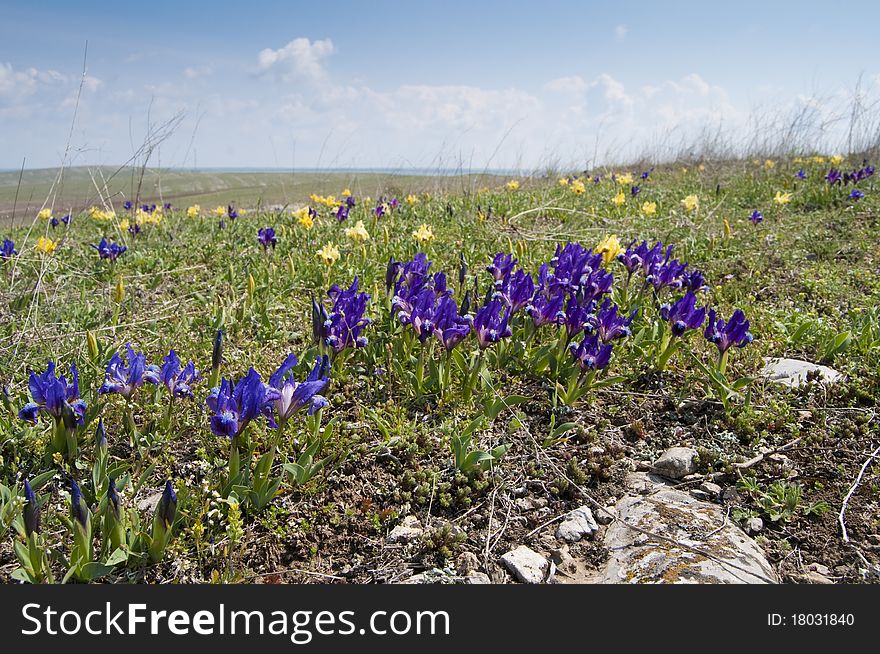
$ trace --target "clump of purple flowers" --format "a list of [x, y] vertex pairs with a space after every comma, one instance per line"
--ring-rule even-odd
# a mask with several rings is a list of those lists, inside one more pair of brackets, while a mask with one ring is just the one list
[[0, 248], [0, 260], [4, 261], [13, 257], [18, 254], [13, 241], [9, 239], [4, 239]]
[[144, 378], [151, 383], [164, 385], [171, 396], [192, 397], [192, 385], [201, 378], [191, 359], [184, 367], [176, 352], [172, 348], [156, 374], [155, 370], [148, 369], [145, 373]]
[[107, 241], [105, 237], [96, 245], [92, 244], [91, 246], [97, 250], [100, 258], [108, 261], [113, 262], [127, 250], [127, 247], [114, 242]]
[[270, 426], [274, 426], [269, 405], [280, 397], [280, 392], [263, 383], [259, 374], [251, 367], [247, 374], [236, 383], [224, 377], [219, 387], [212, 389], [206, 401], [207, 405], [214, 413], [210, 420], [212, 433], [234, 439], [241, 435], [250, 422], [260, 415], [264, 415], [270, 422]]
[[124, 363], [118, 352], [114, 353], [105, 371], [105, 381], [98, 391], [103, 394], [116, 393], [122, 395], [126, 400], [130, 400], [135, 391], [147, 381], [154, 384], [162, 383], [160, 377], [161, 371], [158, 366], [146, 363], [146, 358], [144, 354], [135, 352], [130, 344], [126, 344], [126, 359]]
[[364, 292], [359, 292], [359, 282], [356, 276], [350, 287], [343, 291], [336, 283], [326, 292], [333, 304], [329, 313], [319, 304], [313, 301], [313, 330], [320, 341], [337, 353], [349, 348], [364, 348], [368, 342], [367, 338], [361, 335], [362, 330], [372, 322], [364, 315], [371, 296]]
[[32, 401], [26, 404], [19, 412], [19, 418], [35, 424], [39, 413], [43, 412], [51, 416], [59, 423], [68, 418], [73, 417], [75, 424], [83, 424], [86, 407], [85, 402], [79, 397], [78, 373], [75, 364], [71, 365], [70, 373], [71, 377], [70, 381], [63, 375], [56, 376], [56, 366], [53, 361], [49, 361], [45, 372], [39, 375], [32, 371], [29, 377], [29, 389]]
[[270, 247], [274, 250], [277, 244], [277, 239], [275, 231], [273, 227], [267, 227], [258, 229], [258, 241], [266, 253]]
[[662, 319], [670, 323], [672, 336], [680, 337], [689, 330], [697, 329], [702, 326], [706, 316], [706, 307], [696, 308], [696, 297], [691, 291], [672, 304], [662, 305], [660, 312]]
[[303, 409], [307, 409], [308, 415], [312, 415], [329, 404], [328, 400], [319, 393], [326, 387], [329, 382], [330, 361], [327, 355], [317, 357], [314, 367], [304, 381], [296, 382], [292, 370], [298, 363], [298, 359], [292, 352], [286, 358], [279, 368], [271, 375], [268, 384], [270, 388], [277, 392], [277, 397], [270, 402], [275, 412], [275, 422], [282, 428], [293, 415]]
[[756, 210], [751, 213], [749, 219], [755, 226], [763, 221], [764, 217], [761, 211]]

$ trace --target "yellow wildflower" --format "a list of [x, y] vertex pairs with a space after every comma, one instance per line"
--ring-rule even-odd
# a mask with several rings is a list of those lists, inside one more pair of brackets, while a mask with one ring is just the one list
[[47, 238], [40, 236], [35, 244], [34, 249], [38, 252], [45, 254], [52, 254], [56, 250], [57, 246], [57, 242]]
[[128, 229], [130, 225], [130, 222], [128, 218], [122, 218], [119, 223], [119, 227], [120, 231], [124, 231]]
[[214, 214], [219, 217], [222, 217], [227, 215], [227, 207], [223, 206], [217, 206], [214, 210]]
[[784, 192], [778, 191], [774, 197], [774, 203], [778, 205], [783, 206], [787, 204], [791, 201], [792, 197], [792, 192]]
[[406, 196], [405, 200], [407, 204], [411, 206], [416, 204], [418, 201], [418, 197], [412, 194], [410, 194]]
[[43, 220], [48, 220], [52, 218], [52, 213], [50, 209], [44, 207], [37, 215], [38, 219]]
[[641, 209], [642, 213], [646, 216], [652, 216], [656, 214], [657, 206], [656, 202], [650, 201], [646, 201], [641, 205]]
[[327, 266], [333, 266], [340, 257], [340, 253], [337, 247], [330, 242], [327, 242], [317, 253], [317, 257]]
[[341, 193], [342, 197], [346, 198], [351, 197], [352, 193], [349, 188], [345, 188]]
[[571, 190], [574, 194], [579, 195], [583, 194], [585, 191], [585, 187], [584, 182], [579, 179], [575, 179], [570, 185]]
[[699, 200], [697, 195], [693, 195], [686, 196], [681, 202], [681, 204], [687, 212], [692, 212], [699, 208]]
[[599, 243], [596, 247], [595, 252], [602, 254], [604, 262], [606, 266], [616, 259], [618, 255], [626, 251], [622, 247], [619, 238], [613, 234], [611, 235], [606, 235]]
[[835, 166], [839, 165], [844, 161], [844, 157], [840, 154], [836, 154], [830, 157], [830, 161], [831, 165]]
[[621, 185], [627, 186], [633, 183], [633, 175], [630, 173], [626, 173], [617, 177], [617, 182]]
[[563, 177], [558, 180], [558, 184], [561, 186], [568, 186], [569, 182], [568, 178]]
[[764, 165], [765, 169], [770, 170], [774, 168], [776, 164], [775, 160], [768, 159], [764, 161]]
[[345, 235], [352, 240], [356, 242], [362, 243], [370, 239], [370, 236], [365, 227], [363, 220], [358, 220], [354, 227], [345, 228]]
[[626, 199], [625, 195], [623, 191], [619, 191], [611, 200], [614, 205], [619, 207], [625, 203]]
[[201, 209], [200, 205], [196, 204], [187, 208], [186, 213], [186, 218], [195, 218], [199, 216]]
[[419, 243], [423, 245], [433, 240], [434, 236], [432, 229], [427, 224], [423, 223], [416, 231], [412, 232], [412, 237]]
[[308, 230], [312, 229], [314, 225], [314, 221], [307, 206], [293, 211], [293, 215], [301, 226]]
[[519, 189], [520, 187], [520, 182], [516, 180], [511, 180], [506, 183], [507, 190], [514, 191]]
[[822, 156], [814, 156], [812, 160], [816, 164], [822, 164], [825, 162], [825, 158]]

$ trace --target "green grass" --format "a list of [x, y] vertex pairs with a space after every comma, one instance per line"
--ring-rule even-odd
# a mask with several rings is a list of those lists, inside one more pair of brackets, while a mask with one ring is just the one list
[[[84, 430], [76, 460], [48, 455], [49, 429], [45, 416], [34, 428], [14, 416], [28, 399], [27, 372], [54, 360], [65, 370], [76, 361], [90, 420], [103, 415], [113, 464], [134, 481], [120, 493], [130, 508], [172, 478], [181, 501], [166, 561], [156, 566], [137, 561], [112, 573], [118, 580], [248, 580], [288, 563], [330, 574], [332, 556], [378, 561], [383, 535], [408, 511], [456, 520], [527, 479], [539, 480], [558, 513], [583, 503], [583, 496], [617, 496], [626, 460], [644, 458], [684, 439], [701, 448], [703, 471], [726, 471], [758, 450], [803, 437], [803, 508], [784, 514], [805, 532], [834, 529], [835, 515], [805, 511], [821, 500], [838, 505], [878, 427], [864, 418], [880, 399], [880, 287], [874, 179], [859, 184], [868, 196], [856, 204], [823, 182], [824, 167], [807, 163], [808, 181], [793, 178], [799, 164], [780, 162], [771, 170], [744, 161], [699, 168], [668, 165], [655, 170], [637, 197], [608, 179], [586, 182], [582, 196], [550, 180], [527, 180], [513, 192], [497, 179], [474, 188], [472, 179], [296, 177], [277, 175], [162, 173], [162, 194], [180, 208], [133, 239], [116, 225], [79, 215], [68, 230], [29, 220], [1, 231], [22, 253], [0, 269], [0, 382], [8, 388], [8, 411], [0, 410], [0, 482], [7, 486], [50, 469], [58, 474], [41, 492], [51, 495], [44, 509], [44, 537], [51, 548], [67, 552], [65, 475], [87, 482], [95, 460], [94, 421]], [[534, 273], [567, 240], [594, 247], [605, 235], [675, 244], [675, 255], [704, 272], [710, 287], [699, 300], [728, 317], [735, 307], [745, 310], [755, 341], [730, 355], [728, 379], [755, 377], [765, 356], [791, 356], [832, 365], [848, 376], [840, 387], [789, 392], [755, 379], [724, 409], [701, 367], [714, 364], [714, 348], [694, 332], [662, 373], [654, 370], [653, 309], [647, 304], [632, 327], [639, 336], [616, 345], [609, 375], [623, 378], [606, 390], [590, 390], [575, 407], [561, 406], [549, 369], [529, 367], [536, 350], [555, 343], [556, 333], [547, 327], [526, 343], [518, 330], [513, 344], [487, 349], [487, 379], [469, 400], [459, 390], [464, 375], [454, 371], [451, 393], [413, 392], [411, 376], [419, 363], [418, 347], [401, 354], [407, 332], [390, 315], [384, 281], [388, 257], [406, 261], [420, 250], [411, 234], [424, 222], [436, 236], [424, 249], [435, 271], [446, 271], [457, 300], [460, 256], [468, 262], [467, 286], [490, 287], [485, 267], [497, 251], [514, 252], [525, 269]], [[323, 423], [338, 419], [319, 456], [329, 460], [306, 484], [283, 483], [278, 497], [261, 513], [219, 499], [230, 445], [209, 432], [205, 383], [176, 405], [169, 427], [161, 425], [167, 398], [151, 385], [138, 390], [132, 414], [145, 440], [132, 444], [124, 429], [126, 406], [119, 396], [97, 394], [108, 357], [129, 342], [158, 364], [171, 347], [208, 377], [215, 330], [225, 330], [223, 374], [237, 379], [253, 366], [266, 379], [289, 351], [300, 356], [299, 380], [317, 351], [311, 339], [310, 297], [321, 297], [332, 282], [347, 286], [356, 275], [371, 297], [369, 346], [336, 358]], [[257, 202], [339, 192], [348, 185], [357, 197], [417, 193], [420, 200], [379, 219], [361, 202], [343, 226], [323, 206], [312, 230], [306, 230], [288, 213], [250, 211], [220, 230], [215, 217], [186, 218], [182, 209], [195, 200], [207, 210], [234, 201], [246, 208]], [[416, 558], [427, 567], [465, 548], [483, 551], [487, 525], [475, 523], [466, 537], [433, 530]], [[451, 441], [484, 412], [471, 447], [483, 452], [510, 445], [496, 465], [453, 471]], [[111, 267], [89, 245], [104, 236], [124, 241], [130, 249]], [[89, 197], [89, 182], [81, 169], [68, 175], [64, 197]], [[279, 246], [267, 255], [256, 242], [257, 228], [274, 226]], [[346, 238], [343, 229], [362, 219], [372, 238], [362, 247]], [[253, 450], [265, 453], [273, 436], [261, 421], [249, 437]], [[15, 569], [10, 530], [0, 553], [0, 580]], [[342, 257], [329, 269], [314, 255], [328, 241], [338, 245]], [[60, 241], [52, 257], [33, 252], [38, 234]], [[870, 518], [851, 508], [852, 532], [871, 533]], [[0, 174], [0, 203], [10, 198], [18, 174]], [[865, 503], [876, 499], [877, 469], [862, 483]], [[30, 199], [47, 179], [37, 173], [22, 184]], [[308, 442], [306, 422], [299, 418], [287, 437]], [[690, 193], [699, 196], [700, 209], [688, 213], [680, 203]], [[853, 454], [836, 460], [824, 453], [831, 442]], [[294, 461], [299, 447], [282, 443], [279, 460]], [[757, 482], [769, 487], [782, 473], [768, 467]], [[794, 194], [789, 205], [774, 205], [774, 193], [787, 190]], [[759, 491], [741, 515], [761, 514]], [[639, 209], [646, 200], [658, 203], [656, 215], [647, 216]], [[764, 211], [765, 221], [755, 226], [747, 218], [755, 208]], [[477, 349], [472, 337], [458, 347], [467, 357]], [[513, 527], [499, 548], [530, 529]], [[128, 173], [113, 193], [131, 193]], [[622, 188], [627, 201], [620, 207], [609, 201]], [[495, 415], [483, 405], [509, 400]], [[95, 335], [100, 352], [89, 352], [88, 333]], [[120, 305], [113, 299], [120, 279], [125, 293]], [[619, 285], [625, 269], [610, 264]], [[354, 573], [352, 580], [372, 580], [367, 572]], [[149, 177], [151, 197], [156, 197], [156, 177]], [[146, 525], [153, 519], [150, 508], [141, 510]], [[91, 489], [96, 507], [103, 489]]]

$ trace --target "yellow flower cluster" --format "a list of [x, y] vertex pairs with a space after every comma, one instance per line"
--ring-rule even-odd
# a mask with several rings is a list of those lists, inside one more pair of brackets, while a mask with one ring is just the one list
[[416, 230], [412, 232], [412, 236], [419, 244], [425, 244], [434, 239], [434, 234], [430, 226], [424, 223]]
[[792, 198], [792, 192], [784, 192], [778, 191], [774, 197], [774, 203], [780, 206], [784, 206], [790, 202]]
[[576, 195], [582, 195], [585, 191], [585, 185], [583, 181], [579, 179], [575, 179], [577, 180], [572, 181], [569, 186], [572, 192]]
[[345, 235], [350, 239], [358, 243], [363, 243], [369, 240], [370, 236], [365, 227], [363, 220], [359, 220], [354, 226], [345, 229]]
[[195, 218], [199, 217], [201, 210], [200, 205], [196, 204], [187, 208], [186, 213], [186, 218]]
[[626, 197], [623, 191], [619, 191], [610, 201], [616, 206], [622, 206], [626, 201]]
[[418, 199], [414, 194], [410, 194], [406, 196], [405, 200], [407, 204], [411, 206], [417, 204], [419, 200]]
[[317, 204], [323, 205], [329, 208], [336, 208], [339, 204], [335, 196], [331, 195], [327, 196], [323, 196], [315, 194], [312, 194], [309, 196], [312, 203]]
[[652, 201], [645, 201], [641, 206], [641, 210], [643, 214], [648, 217], [656, 214], [657, 208], [657, 203]]
[[108, 222], [114, 220], [116, 216], [115, 212], [111, 210], [103, 210], [95, 206], [91, 206], [87, 212], [89, 217], [97, 221]]
[[626, 173], [616, 177], [618, 184], [626, 186], [631, 185], [633, 181], [633, 175], [630, 173]]
[[698, 196], [693, 194], [687, 196], [681, 200], [681, 204], [684, 209], [689, 212], [693, 212], [699, 209], [699, 200]]
[[328, 242], [317, 252], [317, 256], [327, 267], [334, 265], [340, 257], [340, 253], [338, 248], [330, 242]]
[[37, 215], [38, 219], [47, 221], [52, 218], [52, 213], [50, 209], [44, 207]]
[[158, 209], [152, 212], [146, 212], [139, 208], [135, 213], [135, 220], [138, 225], [157, 225], [161, 223], [163, 219], [163, 215], [162, 211]]
[[506, 183], [506, 188], [511, 191], [519, 190], [520, 186], [520, 182], [516, 180], [511, 180]]
[[53, 254], [58, 245], [56, 241], [40, 236], [37, 240], [34, 247], [35, 251], [48, 255]]
[[607, 235], [600, 241], [595, 250], [598, 253], [602, 254], [604, 263], [607, 266], [617, 258], [617, 256], [625, 251], [619, 239], [616, 235], [612, 234], [613, 235]]
[[297, 220], [300, 225], [309, 231], [314, 225], [314, 221], [309, 212], [309, 207], [303, 207], [293, 211], [292, 214]]

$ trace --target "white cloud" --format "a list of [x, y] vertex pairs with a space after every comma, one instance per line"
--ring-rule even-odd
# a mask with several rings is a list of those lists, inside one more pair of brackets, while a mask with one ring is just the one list
[[16, 71], [10, 63], [0, 63], [0, 97], [12, 101], [19, 101], [34, 93], [42, 86], [64, 84], [68, 80], [65, 76], [54, 70], [41, 71], [34, 68], [29, 68], [22, 71]]
[[624, 24], [618, 24], [614, 30], [616, 39], [620, 41], [625, 39], [628, 33], [628, 26]]
[[303, 36], [290, 41], [286, 46], [276, 50], [269, 48], [262, 50], [258, 55], [258, 68], [261, 73], [273, 73], [283, 80], [288, 81], [299, 79], [322, 79], [325, 75], [322, 61], [336, 50], [330, 39], [317, 40], [313, 42]]
[[183, 71], [184, 77], [188, 79], [196, 79], [208, 76], [212, 74], [213, 70], [211, 66], [203, 66], [199, 67], [186, 67]]

